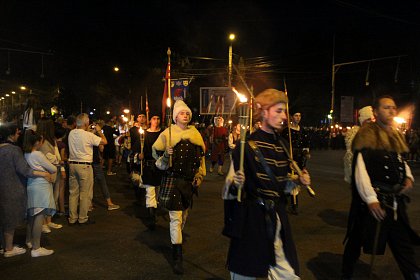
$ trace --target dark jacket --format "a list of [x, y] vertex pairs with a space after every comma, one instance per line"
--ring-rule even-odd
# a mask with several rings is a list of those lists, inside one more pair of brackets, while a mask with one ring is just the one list
[[[242, 275], [253, 277], [267, 277], [270, 265], [275, 265], [275, 258], [273, 234], [276, 227], [276, 213], [281, 221], [281, 231], [280, 233], [286, 258], [294, 270], [295, 274], [299, 275], [299, 265], [295, 246], [292, 237], [291, 230], [286, 211], [286, 199], [283, 191], [287, 181], [287, 174], [289, 167], [286, 155], [274, 135], [267, 133], [262, 130], [258, 130], [250, 135], [249, 139], [255, 142], [279, 182], [274, 183], [270, 180], [256, 156], [247, 142], [245, 149], [245, 153], [244, 170], [246, 179], [244, 185], [244, 191], [245, 195], [242, 202], [236, 205], [241, 208], [242, 216], [241, 221], [235, 224], [237, 236], [231, 236], [227, 264], [229, 270]], [[259, 198], [270, 198], [264, 194], [275, 192], [279, 194], [279, 197], [269, 199], [274, 201], [274, 207], [273, 211], [267, 209], [257, 202]], [[232, 156], [235, 170], [239, 170], [240, 146], [238, 145], [233, 152]]]

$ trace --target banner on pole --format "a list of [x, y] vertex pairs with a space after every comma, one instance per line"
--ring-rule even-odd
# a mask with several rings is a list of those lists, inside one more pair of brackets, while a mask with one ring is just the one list
[[173, 102], [174, 102], [177, 100], [185, 100], [186, 97], [189, 91], [189, 89], [190, 79], [172, 79], [171, 82], [171, 94]]
[[[235, 102], [236, 94], [228, 87], [200, 87], [200, 114], [204, 115], [208, 115], [219, 114], [221, 115], [225, 114], [229, 114]], [[231, 113], [235, 114], [235, 110]]]
[[352, 123], [353, 123], [353, 119], [354, 101], [354, 97], [352, 96], [341, 96], [340, 116], [340, 118], [341, 122]]

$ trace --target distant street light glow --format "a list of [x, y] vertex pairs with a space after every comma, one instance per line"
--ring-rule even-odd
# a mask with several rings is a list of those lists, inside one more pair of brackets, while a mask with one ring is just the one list
[[125, 109], [122, 111], [126, 114], [130, 113], [130, 110], [129, 109]]
[[106, 111], [106, 114], [109, 115], [110, 113], [110, 111]]
[[26, 90], [27, 88], [24, 86], [20, 86], [21, 91], [22, 90]]
[[235, 38], [235, 34], [231, 33], [229, 36], [229, 38], [232, 42]]
[[119, 67], [114, 67], [114, 71], [117, 72], [119, 72], [120, 68], [119, 70]]

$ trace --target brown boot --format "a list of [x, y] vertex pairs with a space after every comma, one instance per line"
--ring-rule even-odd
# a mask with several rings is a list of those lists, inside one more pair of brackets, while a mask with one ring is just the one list
[[218, 168], [218, 175], [223, 176], [224, 176], [224, 174], [222, 170], [222, 166], [219, 165]]

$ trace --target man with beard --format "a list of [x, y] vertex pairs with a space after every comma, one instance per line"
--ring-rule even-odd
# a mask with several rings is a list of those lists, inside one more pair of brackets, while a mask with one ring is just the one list
[[[181, 100], [177, 100], [174, 105], [173, 112], [173, 119], [175, 123], [163, 131], [153, 145], [154, 156], [157, 160], [155, 165], [161, 170], [165, 170], [162, 180], [161, 187], [159, 194], [159, 205], [169, 210], [170, 224], [170, 235], [173, 248], [174, 273], [179, 274], [183, 274], [182, 253], [182, 246], [183, 240], [182, 231], [185, 224], [189, 209], [192, 205], [193, 194], [201, 184], [206, 172], [204, 152], [205, 148], [204, 142], [198, 130], [193, 125], [188, 125], [192, 117], [192, 113], [189, 107]], [[160, 157], [156, 156], [158, 152], [163, 153]]]
[[[280, 134], [287, 121], [286, 105], [289, 100], [284, 92], [273, 89], [267, 89], [259, 94], [255, 99], [256, 108], [255, 113], [256, 120], [261, 120], [261, 128], [250, 135], [245, 147], [244, 163], [244, 172], [239, 171], [240, 161], [240, 148], [238, 144], [233, 152], [232, 157], [233, 162], [227, 175], [223, 196], [225, 200], [225, 227], [223, 233], [230, 238], [230, 244], [227, 262], [227, 266], [231, 274], [231, 279], [255, 279], [261, 277], [271, 279], [299, 279], [299, 265], [286, 210], [286, 194], [295, 184], [288, 179], [289, 163], [284, 147], [286, 147], [285, 141]], [[310, 185], [310, 178], [308, 172], [304, 171], [298, 179], [299, 183], [305, 185]], [[241, 202], [236, 202], [237, 188], [243, 188]]]
[[393, 120], [397, 112], [396, 104], [391, 96], [381, 96], [373, 103], [373, 110], [376, 120], [361, 127], [353, 140], [353, 150], [352, 201], [350, 210], [342, 268], [342, 279], [352, 279], [354, 267], [360, 255], [362, 246], [365, 253], [384, 255], [386, 243], [391, 250], [405, 279], [420, 279], [420, 271], [415, 260], [415, 254], [412, 244], [419, 244], [419, 237], [410, 227], [406, 210], [408, 199], [406, 195], [413, 187], [414, 180], [410, 168], [400, 155], [409, 151], [403, 135], [393, 127]]

